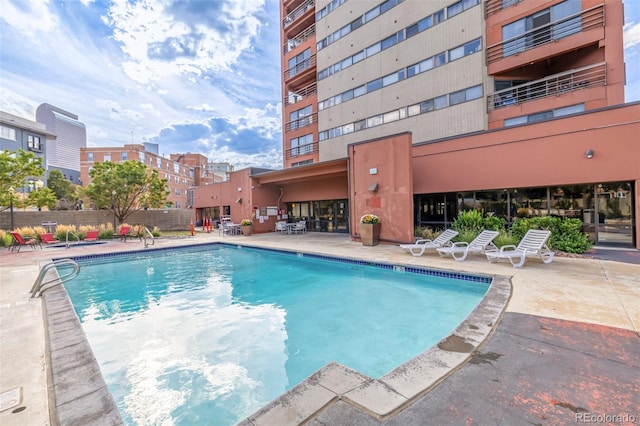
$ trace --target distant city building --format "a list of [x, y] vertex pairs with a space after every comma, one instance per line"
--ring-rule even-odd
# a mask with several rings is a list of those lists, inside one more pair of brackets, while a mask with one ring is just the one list
[[[137, 160], [147, 165], [150, 169], [157, 170], [160, 178], [167, 180], [170, 193], [168, 200], [172, 202], [171, 208], [189, 208], [190, 204], [187, 199], [188, 189], [196, 185], [196, 175], [195, 168], [202, 170], [208, 159], [200, 154], [171, 154], [169, 159], [158, 155], [157, 144], [127, 144], [121, 147], [89, 147], [80, 149], [80, 177], [84, 186], [90, 184], [91, 180], [89, 173], [95, 163], [110, 161], [115, 163], [130, 160]], [[152, 149], [152, 151], [146, 150], [146, 146]]]
[[214, 182], [227, 181], [231, 173], [234, 172], [234, 166], [228, 163], [210, 162], [209, 161], [208, 166], [209, 173], [213, 174], [215, 175]]
[[[55, 140], [57, 135], [47, 132], [46, 125], [0, 111], [0, 150], [18, 151], [20, 149], [27, 151], [33, 152], [37, 158], [43, 158], [43, 167], [46, 160], [46, 144], [47, 140]], [[38, 186], [46, 185], [46, 176], [34, 176], [24, 188], [15, 188], [19, 192], [28, 192]]]
[[214, 182], [213, 175], [208, 172], [208, 160], [206, 156], [196, 153], [176, 153], [170, 154], [169, 158], [173, 161], [182, 165], [186, 165], [193, 170], [193, 186], [199, 186], [208, 184]]
[[45, 125], [48, 132], [57, 136], [56, 138], [47, 137], [46, 150], [46, 170], [59, 169], [67, 179], [76, 184], [81, 184], [80, 179], [80, 166], [79, 149], [86, 147], [87, 141], [85, 125], [78, 120], [78, 116], [54, 106], [45, 103], [40, 105], [36, 111], [36, 121]]

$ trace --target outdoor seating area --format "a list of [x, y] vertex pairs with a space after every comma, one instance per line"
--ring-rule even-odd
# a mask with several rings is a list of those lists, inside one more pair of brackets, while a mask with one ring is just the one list
[[400, 248], [407, 250], [414, 256], [421, 256], [428, 250], [432, 250], [434, 251], [439, 248], [451, 245], [451, 240], [457, 236], [458, 232], [452, 229], [448, 229], [434, 239], [418, 239], [412, 244], [404, 244], [400, 245]]
[[304, 233], [307, 229], [307, 225], [305, 220], [295, 222], [277, 221], [275, 225], [275, 232], [289, 235], [293, 234]]
[[469, 243], [465, 242], [455, 242], [450, 246], [437, 248], [437, 252], [443, 257], [451, 256], [455, 261], [464, 261], [469, 254], [485, 254], [489, 252], [499, 251], [498, 247], [492, 241], [499, 235], [498, 231], [483, 230], [474, 240]]
[[42, 248], [40, 242], [36, 239], [25, 237], [23, 238], [19, 233], [15, 232], [9, 232], [12, 238], [12, 242], [9, 247], [9, 251], [13, 252], [14, 251], [19, 252], [22, 247], [26, 246], [30, 247], [35, 250], [36, 247]]
[[547, 264], [552, 262], [554, 257], [554, 253], [546, 244], [551, 236], [552, 231], [529, 229], [517, 246], [511, 245], [502, 246], [500, 250], [486, 253], [487, 259], [493, 263], [502, 260], [509, 260], [514, 267], [518, 268], [523, 266], [527, 258], [539, 258], [543, 263]]

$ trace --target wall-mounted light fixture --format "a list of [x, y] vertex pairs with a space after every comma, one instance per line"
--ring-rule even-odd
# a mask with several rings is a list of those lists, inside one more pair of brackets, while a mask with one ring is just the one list
[[589, 159], [593, 158], [594, 154], [594, 151], [591, 149], [587, 149], [585, 152], [585, 156], [588, 160]]
[[242, 190], [241, 186], [240, 188], [239, 186], [237, 189], [238, 192], [241, 192]]
[[373, 192], [377, 192], [378, 190], [378, 183], [376, 182], [377, 183], [373, 183], [369, 186], [368, 191]]

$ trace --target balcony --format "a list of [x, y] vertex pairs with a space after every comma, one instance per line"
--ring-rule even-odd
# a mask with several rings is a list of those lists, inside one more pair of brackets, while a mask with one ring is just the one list
[[289, 38], [283, 46], [283, 54], [285, 54], [292, 50], [296, 47], [315, 35], [315, 30], [316, 28], [314, 23], [312, 26], [306, 28], [300, 33], [293, 37]]
[[319, 149], [319, 144], [317, 141], [312, 143], [295, 147], [290, 148], [285, 150], [285, 159], [289, 159], [300, 156], [310, 154], [317, 153]]
[[311, 96], [316, 95], [317, 91], [317, 85], [314, 81], [314, 83], [300, 89], [296, 91], [289, 91], [288, 95], [284, 99], [284, 105], [291, 105], [301, 101]]
[[514, 5], [518, 3], [523, 0], [487, 0], [485, 3], [485, 17], [488, 17], [510, 6]]
[[295, 85], [295, 83], [304, 80], [308, 75], [311, 71], [315, 79], [316, 55], [314, 54], [309, 57], [299, 62], [294, 66], [284, 71], [284, 80], [291, 85]]
[[299, 129], [310, 125], [317, 122], [317, 112], [304, 117], [299, 118], [295, 120], [285, 123], [285, 131], [291, 131]]
[[285, 29], [292, 25], [296, 20], [306, 14], [310, 10], [314, 10], [315, 6], [315, 0], [307, 0], [297, 7], [292, 11], [287, 14], [283, 20], [283, 28]]
[[[501, 60], [518, 55], [541, 46], [556, 42], [566, 37], [576, 34], [583, 33], [595, 28], [604, 28], [605, 21], [604, 8], [604, 4], [601, 4], [555, 22], [532, 29], [517, 36], [487, 47], [487, 63], [488, 65]], [[572, 43], [572, 48], [580, 47]]]
[[533, 81], [496, 92], [487, 96], [487, 107], [488, 111], [504, 108], [543, 98], [554, 96], [559, 96], [563, 94], [593, 87], [606, 85], [606, 63], [602, 62], [594, 65], [588, 66], [557, 74], [538, 80]]

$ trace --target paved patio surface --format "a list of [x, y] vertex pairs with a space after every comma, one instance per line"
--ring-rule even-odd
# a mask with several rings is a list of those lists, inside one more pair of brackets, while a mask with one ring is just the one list
[[[490, 338], [469, 358], [469, 362], [429, 392], [414, 399], [401, 410], [389, 417], [381, 418], [337, 398], [317, 412], [310, 420], [315, 425], [401, 424], [405, 425], [474, 423], [485, 424], [555, 424], [572, 423], [581, 415], [581, 419], [598, 419], [597, 415], [625, 415], [621, 419], [640, 421], [640, 389], [636, 378], [640, 376], [640, 270], [635, 251], [623, 262], [597, 258], [557, 258], [547, 266], [533, 259], [519, 270], [506, 263], [491, 264], [479, 256], [459, 263], [428, 253], [421, 257], [410, 256], [396, 246], [384, 245], [368, 247], [349, 241], [348, 236], [309, 233], [297, 235], [260, 234], [249, 237], [222, 237], [215, 233], [201, 233], [191, 239], [157, 239], [155, 247], [168, 247], [219, 241], [348, 257], [357, 257], [389, 263], [504, 276], [510, 276], [513, 292], [503, 318]], [[19, 253], [0, 251], [0, 393], [21, 387], [21, 401], [14, 407], [0, 412], [0, 425], [39, 425], [56, 424], [49, 417], [51, 395], [48, 388], [51, 381], [46, 330], [41, 299], [30, 299], [27, 293], [43, 264], [52, 258], [101, 252], [113, 252], [142, 249], [142, 243], [135, 240], [67, 249], [23, 250]]]

